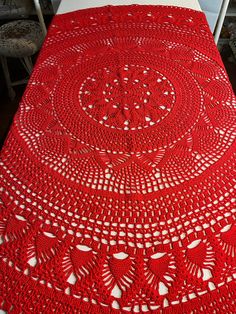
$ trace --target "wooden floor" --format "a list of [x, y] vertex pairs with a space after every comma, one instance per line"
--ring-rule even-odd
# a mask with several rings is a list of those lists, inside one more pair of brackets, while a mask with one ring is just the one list
[[[1, 67], [0, 68], [0, 148], [3, 144], [9, 130], [11, 124], [13, 120], [15, 112], [17, 111], [18, 105], [25, 89], [25, 86], [19, 86], [15, 87], [16, 94], [16, 98], [12, 102], [8, 97], [6, 87], [5, 87], [3, 75]], [[222, 58], [224, 62], [225, 66], [227, 72], [235, 93], [236, 95], [236, 63], [228, 61], [230, 55], [229, 49], [225, 48], [222, 53]], [[14, 60], [10, 61], [11, 72], [15, 72], [16, 79], [20, 79], [19, 74], [25, 73], [20, 64]]]

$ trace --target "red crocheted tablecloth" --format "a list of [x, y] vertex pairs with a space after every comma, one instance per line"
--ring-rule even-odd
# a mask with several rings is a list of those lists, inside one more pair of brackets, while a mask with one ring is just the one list
[[236, 313], [236, 284], [235, 169], [236, 101], [221, 60], [203, 14], [196, 11], [174, 7], [133, 5], [129, 6], [96, 8], [69, 13], [55, 17], [1, 154], [1, 158], [0, 265], [1, 288], [0, 307], [10, 313], [176, 313], [197, 314]]

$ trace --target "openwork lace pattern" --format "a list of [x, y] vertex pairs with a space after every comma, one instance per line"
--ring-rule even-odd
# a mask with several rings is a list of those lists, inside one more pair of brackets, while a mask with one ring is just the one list
[[204, 15], [196, 11], [174, 7], [133, 5], [116, 7], [111, 6], [74, 12], [55, 17], [1, 154], [0, 269], [1, 285], [0, 308], [12, 313], [150, 313], [212, 314], [223, 313], [232, 314], [236, 312], [236, 281], [235, 172], [236, 101]]

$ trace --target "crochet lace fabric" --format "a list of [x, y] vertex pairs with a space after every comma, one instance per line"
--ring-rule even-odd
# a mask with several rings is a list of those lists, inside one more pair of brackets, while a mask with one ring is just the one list
[[196, 11], [174, 7], [133, 5], [129, 6], [96, 8], [74, 12], [55, 17], [1, 154], [1, 173], [2, 177], [0, 223], [1, 242], [0, 249], [0, 276], [1, 288], [0, 307], [9, 313], [166, 313], [197, 314], [236, 313], [236, 281], [235, 172], [236, 101], [219, 55], [203, 14]]

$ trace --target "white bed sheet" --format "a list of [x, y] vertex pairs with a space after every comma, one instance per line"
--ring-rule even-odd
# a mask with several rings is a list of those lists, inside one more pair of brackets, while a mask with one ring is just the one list
[[183, 7], [196, 10], [201, 12], [201, 8], [199, 4], [198, 0], [61, 0], [57, 13], [58, 14], [66, 13], [74, 11], [81, 9], [83, 9], [95, 7], [100, 7], [108, 5], [129, 5], [133, 4], [148, 5], [169, 5], [174, 6]]

